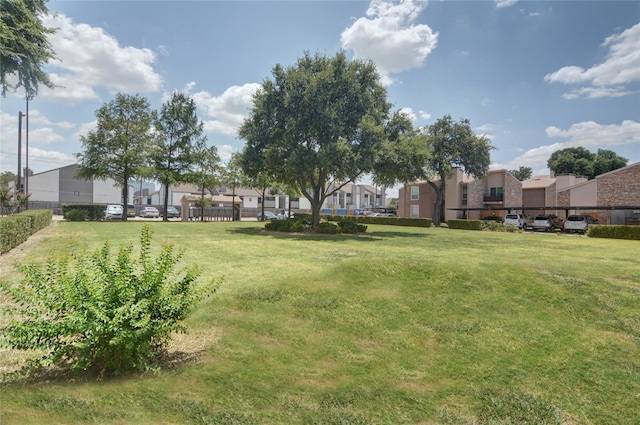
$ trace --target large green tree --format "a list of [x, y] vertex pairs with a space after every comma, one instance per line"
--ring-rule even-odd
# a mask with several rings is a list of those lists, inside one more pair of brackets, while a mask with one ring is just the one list
[[469, 120], [462, 118], [456, 123], [449, 114], [445, 116], [426, 128], [427, 142], [431, 152], [425, 168], [431, 172], [433, 177], [429, 178], [429, 184], [436, 193], [436, 197], [433, 221], [434, 225], [439, 226], [443, 213], [443, 206], [446, 180], [452, 176], [456, 167], [461, 168], [465, 174], [481, 179], [489, 169], [490, 161], [490, 152], [493, 148], [488, 139], [483, 136], [476, 135], [471, 128]]
[[27, 98], [32, 98], [37, 94], [40, 83], [48, 87], [53, 87], [53, 83], [42, 69], [48, 61], [55, 58], [55, 54], [49, 42], [47, 37], [56, 31], [43, 26], [42, 17], [48, 13], [45, 0], [0, 0], [0, 82], [3, 96], [10, 90], [15, 90], [20, 87], [24, 87]]
[[196, 161], [194, 149], [196, 145], [204, 143], [206, 139], [203, 122], [197, 118], [195, 101], [184, 94], [175, 92], [171, 99], [163, 104], [161, 110], [154, 114], [155, 143], [152, 157], [155, 178], [162, 184], [164, 193], [163, 212], [163, 220], [168, 221], [167, 212], [170, 185], [188, 181], [189, 173]]
[[380, 77], [374, 65], [370, 61], [348, 60], [342, 51], [331, 57], [318, 54], [312, 55], [307, 52], [294, 66], [284, 67], [278, 64], [272, 70], [273, 79], [267, 79], [253, 97], [254, 105], [249, 116], [240, 127], [239, 136], [247, 142], [243, 152], [243, 169], [249, 177], [266, 174], [282, 185], [298, 187], [311, 204], [313, 224], [319, 223], [321, 207], [326, 198], [346, 184], [373, 170], [378, 151], [384, 138], [384, 129], [390, 107], [385, 89], [380, 82]]
[[582, 147], [572, 147], [553, 152], [547, 163], [549, 169], [556, 174], [571, 174], [585, 176], [589, 179], [593, 179], [598, 175], [626, 166], [628, 161], [627, 159], [619, 156], [614, 152], [610, 150], [600, 149], [595, 154]]
[[[97, 129], [80, 138], [84, 151], [76, 155], [80, 162], [77, 176], [86, 179], [93, 178], [104, 180], [111, 177], [122, 189], [122, 196], [121, 203], [126, 205], [128, 201], [128, 183], [131, 178], [149, 175], [149, 156], [152, 145], [151, 125], [152, 115], [148, 101], [143, 97], [118, 93], [113, 101], [106, 103], [96, 112], [97, 122]], [[127, 215], [123, 214], [122, 220], [127, 220]]]

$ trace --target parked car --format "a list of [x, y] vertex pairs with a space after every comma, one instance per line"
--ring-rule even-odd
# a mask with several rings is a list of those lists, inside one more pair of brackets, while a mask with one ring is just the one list
[[127, 217], [135, 217], [136, 213], [135, 206], [132, 204], [127, 204]]
[[265, 211], [264, 213], [264, 217], [262, 217], [262, 213], [260, 212], [258, 212], [257, 216], [257, 220], [260, 221], [270, 220], [274, 219], [278, 219], [278, 216], [272, 212], [270, 211]]
[[590, 215], [569, 215], [564, 225], [564, 231], [569, 233], [573, 232], [577, 232], [585, 234], [588, 229], [589, 225], [598, 223], [598, 221], [593, 219]]
[[180, 217], [180, 213], [177, 208], [176, 208], [173, 206], [168, 206], [167, 209], [167, 218], [176, 218]]
[[104, 218], [105, 220], [122, 219], [122, 214], [123, 216], [124, 211], [123, 207], [120, 205], [107, 205], [105, 212]]
[[160, 214], [158, 209], [154, 207], [145, 207], [140, 210], [139, 216], [145, 218], [158, 218]]
[[507, 214], [504, 219], [503, 225], [504, 223], [505, 227], [507, 225], [512, 225], [524, 230], [527, 226], [526, 218], [524, 215], [520, 214]]
[[557, 229], [562, 229], [563, 225], [563, 220], [555, 215], [539, 215], [534, 218], [534, 221], [532, 226], [534, 231], [547, 231], [551, 232]]

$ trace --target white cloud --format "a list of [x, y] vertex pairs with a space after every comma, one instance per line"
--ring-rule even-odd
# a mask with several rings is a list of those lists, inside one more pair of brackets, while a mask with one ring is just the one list
[[420, 119], [421, 118], [424, 120], [429, 120], [431, 117], [432, 116], [431, 113], [421, 110], [419, 112]]
[[233, 153], [238, 152], [236, 148], [232, 146], [227, 144], [222, 144], [224, 145], [217, 145], [217, 150], [222, 162], [228, 162], [231, 158], [233, 154]]
[[100, 87], [113, 92], [121, 91], [126, 93], [143, 92], [156, 92], [162, 88], [162, 78], [154, 70], [152, 66], [155, 60], [155, 54], [151, 49], [120, 46], [116, 38], [106, 33], [103, 29], [80, 23], [74, 23], [72, 19], [60, 14], [47, 16], [44, 21], [46, 26], [58, 29], [49, 39], [58, 59], [49, 63], [51, 80], [59, 87], [53, 89], [43, 88], [41, 95], [66, 103], [75, 104], [85, 100], [99, 98], [96, 89]]
[[94, 120], [94, 121], [81, 124], [79, 127], [78, 131], [73, 134], [73, 139], [77, 141], [79, 141], [81, 136], [87, 136], [90, 131], [95, 131], [97, 128], [97, 120]]
[[397, 3], [384, 0], [372, 0], [366, 13], [370, 18], [363, 17], [358, 19], [349, 27], [342, 32], [341, 39], [343, 48], [353, 50], [355, 57], [363, 59], [371, 59], [377, 66], [384, 84], [390, 84], [394, 81], [389, 75], [421, 66], [426, 58], [437, 45], [438, 33], [434, 33], [429, 26], [422, 24], [413, 24], [414, 21], [427, 6], [427, 2], [407, 0]]
[[578, 89], [564, 95], [565, 98], [571, 99], [583, 96], [593, 98], [608, 96], [615, 97], [633, 93], [624, 89], [624, 85], [636, 81], [640, 81], [640, 23], [624, 31], [606, 38], [602, 45], [609, 48], [609, 53], [603, 62], [588, 69], [573, 65], [564, 67], [544, 77], [544, 81], [551, 83], [558, 82], [568, 84], [576, 84], [589, 83], [596, 87]]
[[640, 123], [628, 119], [619, 124], [601, 124], [591, 121], [582, 122], [571, 125], [567, 130], [552, 126], [547, 127], [546, 133], [549, 138], [563, 140], [548, 145], [544, 145], [531, 149], [508, 163], [500, 164], [492, 164], [492, 169], [516, 169], [521, 165], [530, 167], [534, 169], [544, 169], [551, 154], [556, 151], [572, 147], [583, 147], [593, 152], [599, 149], [610, 149], [616, 146], [635, 144], [640, 148]]
[[408, 107], [403, 107], [398, 111], [404, 114], [413, 122], [415, 122], [417, 118], [417, 117], [412, 108]]
[[209, 132], [225, 135], [233, 135], [237, 134], [237, 129], [248, 115], [253, 104], [253, 95], [260, 86], [258, 83], [249, 83], [242, 86], [233, 86], [227, 89], [222, 95], [215, 97], [206, 91], [195, 93], [192, 97], [198, 106], [205, 111], [209, 120], [204, 119], [205, 130]]
[[512, 6], [518, 2], [518, 0], [495, 0], [495, 4], [496, 8], [504, 8]]

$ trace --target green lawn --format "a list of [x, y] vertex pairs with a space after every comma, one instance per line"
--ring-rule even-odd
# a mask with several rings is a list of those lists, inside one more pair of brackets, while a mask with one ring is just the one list
[[[199, 264], [206, 279], [224, 276], [224, 283], [214, 297], [199, 306], [187, 323], [191, 333], [176, 340], [175, 350], [185, 351], [173, 369], [100, 381], [78, 378], [7, 384], [1, 387], [0, 423], [5, 424], [439, 424], [638, 424], [640, 400], [640, 244], [636, 241], [592, 239], [586, 237], [480, 232], [434, 228], [428, 229], [371, 225], [364, 236], [289, 235], [262, 232], [260, 223], [153, 223], [154, 241], [168, 240], [186, 249], [186, 261]], [[61, 223], [29, 254], [29, 259], [99, 247], [107, 237], [114, 246], [138, 239], [142, 223]], [[10, 364], [16, 354], [3, 352], [0, 361]]]

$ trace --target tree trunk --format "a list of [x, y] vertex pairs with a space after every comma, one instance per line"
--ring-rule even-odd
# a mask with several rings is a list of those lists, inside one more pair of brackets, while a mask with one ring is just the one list
[[164, 189], [163, 216], [163, 221], [168, 221], [167, 211], [168, 205], [168, 204], [169, 184], [165, 184], [167, 185], [164, 185]]
[[433, 225], [437, 227], [440, 226], [441, 222], [443, 203], [444, 194], [445, 188], [445, 180], [441, 178], [439, 185], [433, 182], [429, 182], [429, 185], [433, 188], [436, 193], [436, 198], [434, 206], [434, 210]]
[[128, 213], [128, 187], [127, 180], [129, 180], [125, 178], [123, 183], [122, 192], [123, 206], [122, 204], [123, 209], [123, 213], [121, 219], [121, 220], [126, 221], [127, 221], [128, 216], [127, 211]]

